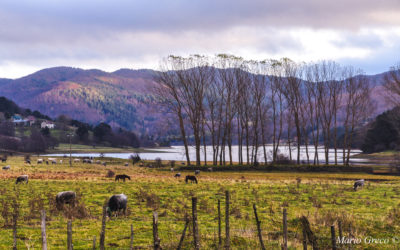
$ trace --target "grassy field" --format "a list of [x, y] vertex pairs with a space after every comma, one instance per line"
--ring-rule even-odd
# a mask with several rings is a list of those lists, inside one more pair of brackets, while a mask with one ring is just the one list
[[[184, 224], [185, 215], [191, 215], [191, 196], [198, 197], [198, 217], [201, 242], [201, 249], [218, 249], [218, 227], [217, 204], [221, 199], [222, 225], [224, 233], [225, 190], [229, 190], [231, 195], [230, 216], [232, 249], [260, 249], [252, 205], [256, 203], [263, 233], [263, 238], [267, 249], [279, 249], [282, 242], [282, 212], [285, 207], [288, 212], [289, 249], [302, 249], [302, 234], [299, 218], [303, 215], [307, 217], [319, 243], [320, 249], [330, 249], [330, 226], [340, 220], [343, 226], [343, 235], [362, 239], [362, 244], [352, 246], [356, 249], [397, 249], [398, 245], [391, 243], [392, 236], [400, 237], [400, 177], [360, 174], [294, 173], [228, 172], [203, 172], [198, 176], [199, 184], [185, 184], [184, 178], [174, 178], [169, 169], [152, 169], [129, 165], [124, 167], [125, 160], [109, 159], [101, 159], [107, 162], [107, 166], [77, 163], [70, 167], [65, 159], [63, 164], [50, 165], [34, 163], [36, 158], [32, 158], [33, 165], [24, 164], [22, 157], [10, 157], [6, 164], [11, 166], [11, 170], [0, 170], [0, 249], [10, 249], [12, 245], [12, 227], [13, 199], [18, 196], [19, 207], [18, 232], [18, 249], [40, 249], [40, 210], [44, 208], [48, 216], [47, 225], [48, 246], [52, 249], [66, 249], [67, 239], [66, 231], [68, 216], [73, 216], [73, 239], [74, 249], [90, 249], [95, 235], [98, 247], [101, 224], [102, 204], [113, 194], [125, 193], [128, 197], [128, 211], [126, 216], [107, 219], [106, 234], [106, 249], [128, 249], [131, 223], [135, 229], [134, 246], [138, 249], [152, 249], [152, 212], [157, 211], [159, 215], [159, 234], [163, 249], [176, 249]], [[68, 212], [57, 211], [54, 204], [55, 196], [58, 192], [68, 190], [77, 191], [79, 202], [76, 208]], [[114, 182], [112, 178], [105, 177], [109, 170], [130, 175], [132, 179], [126, 182]], [[376, 238], [390, 238], [389, 244], [368, 244], [363, 241], [368, 236]], [[365, 188], [355, 192], [352, 187], [353, 181], [361, 178], [367, 179]], [[15, 185], [15, 178], [22, 174], [28, 174], [30, 178], [29, 184]], [[184, 249], [192, 249], [191, 225], [184, 241]], [[183, 177], [193, 172], [182, 172]]]

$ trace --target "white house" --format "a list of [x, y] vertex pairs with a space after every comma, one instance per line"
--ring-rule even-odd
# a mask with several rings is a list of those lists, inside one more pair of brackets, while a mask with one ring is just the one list
[[56, 124], [47, 121], [43, 121], [41, 124], [41, 128], [43, 129], [47, 127], [47, 128], [52, 129], [54, 129], [55, 125]]

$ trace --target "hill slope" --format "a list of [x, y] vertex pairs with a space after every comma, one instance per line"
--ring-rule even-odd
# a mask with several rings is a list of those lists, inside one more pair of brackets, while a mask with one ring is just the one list
[[65, 67], [57, 67], [42, 70], [30, 75], [14, 80], [0, 79], [0, 95], [12, 99], [19, 105], [40, 111], [52, 117], [64, 114], [72, 118], [90, 123], [106, 122], [112, 125], [143, 132], [156, 126], [156, 118], [160, 116], [157, 111], [151, 89], [155, 84], [152, 79], [154, 72], [149, 70], [134, 70], [122, 69], [112, 73], [105, 72], [98, 70], [87, 70]]

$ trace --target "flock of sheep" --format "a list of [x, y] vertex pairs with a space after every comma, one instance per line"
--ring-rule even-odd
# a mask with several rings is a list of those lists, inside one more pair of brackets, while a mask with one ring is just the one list
[[[107, 203], [106, 212], [107, 210], [107, 215], [111, 217], [112, 212], [118, 212], [122, 210], [125, 215], [127, 204], [127, 196], [124, 194], [115, 194], [110, 197]], [[63, 205], [68, 204], [74, 205], [76, 200], [76, 193], [73, 191], [65, 191], [59, 192], [56, 196], [56, 204], [57, 208], [61, 209]], [[198, 183], [196, 176], [200, 174], [200, 170], [195, 170], [195, 175], [188, 175], [185, 178], [185, 182]], [[36, 164], [41, 164], [45, 162], [48, 164], [51, 162], [51, 164], [57, 164], [57, 158], [48, 158], [48, 160], [38, 159]], [[365, 183], [365, 179], [355, 180], [353, 189], [354, 188], [355, 191], [359, 188], [363, 187]], [[19, 175], [16, 180], [16, 184], [24, 182], [28, 183], [29, 178], [28, 175]], [[106, 163], [98, 160], [96, 161], [92, 158], [88, 159], [83, 159], [82, 162], [91, 164], [92, 163], [101, 164], [106, 166]], [[130, 176], [123, 174], [115, 176], [115, 181], [123, 180], [125, 182], [126, 179], [131, 179]], [[2, 167], [3, 170], [7, 170], [11, 168], [9, 164], [6, 166]], [[177, 173], [173, 176], [177, 178], [181, 177], [181, 173]], [[74, 162], [80, 162], [80, 159], [74, 159]], [[211, 168], [206, 169], [210, 172], [214, 170]], [[30, 164], [30, 160], [26, 160], [26, 163]], [[63, 161], [61, 158], [59, 161], [61, 164]], [[174, 168], [171, 168], [171, 172], [174, 172]], [[123, 165], [127, 166], [130, 164], [126, 163]]]

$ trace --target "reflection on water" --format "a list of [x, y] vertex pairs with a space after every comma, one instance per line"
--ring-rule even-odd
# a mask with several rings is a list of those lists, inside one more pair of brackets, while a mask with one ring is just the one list
[[[168, 160], [185, 161], [186, 157], [185, 156], [184, 146], [173, 146], [168, 148], [154, 149], [150, 149], [158, 152], [144, 153], [139, 153], [140, 157], [144, 160], [153, 160], [159, 157], [163, 160]], [[132, 153], [104, 153], [105, 157], [128, 159]], [[72, 157], [99, 157], [100, 153], [73, 153]], [[323, 147], [319, 147], [317, 151], [320, 163], [325, 163], [325, 155]], [[234, 162], [238, 162], [238, 146], [232, 146], [232, 157]], [[305, 147], [301, 147], [300, 152], [300, 161], [307, 161], [307, 153]], [[267, 156], [267, 160], [271, 162], [272, 156], [272, 145], [266, 145]], [[207, 146], [207, 161], [212, 161], [213, 150], [211, 146]], [[263, 148], [261, 146], [258, 150], [258, 155], [257, 157], [259, 162], [264, 162]], [[308, 154], [311, 163], [313, 161], [315, 154], [314, 148], [308, 147]], [[280, 153], [289, 157], [289, 148], [283, 145], [280, 149]], [[335, 156], [333, 148], [329, 150], [329, 163], [334, 163]], [[354, 164], [368, 162], [368, 159], [352, 159], [351, 157], [350, 162]], [[190, 146], [189, 150], [190, 158], [195, 160], [195, 148]], [[338, 163], [341, 163], [343, 158], [343, 153], [341, 149], [337, 152]], [[297, 149], [292, 148], [292, 159], [297, 160]], [[245, 163], [247, 159], [246, 148], [243, 148], [243, 156]], [[350, 154], [351, 156], [362, 152], [359, 150], [352, 150]], [[202, 147], [201, 156], [201, 161], [204, 161], [204, 151]], [[226, 160], [229, 161], [228, 149], [226, 147]], [[47, 156], [62, 156], [65, 154], [51, 154]], [[250, 150], [250, 155], [251, 153], [251, 147]]]

